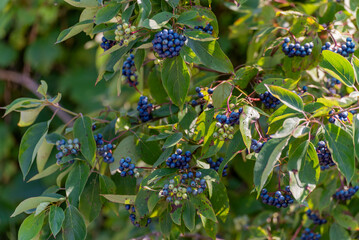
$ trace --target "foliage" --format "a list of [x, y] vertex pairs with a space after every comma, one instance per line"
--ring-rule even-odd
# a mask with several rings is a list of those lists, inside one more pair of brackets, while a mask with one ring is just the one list
[[[79, 33], [84, 32], [99, 46], [95, 55], [98, 73], [95, 90], [107, 85], [109, 94], [105, 109], [93, 106], [88, 109], [79, 107], [77, 113], [64, 107], [62, 95], [42, 81], [37, 91], [39, 97], [19, 98], [7, 105], [5, 115], [20, 111], [19, 127], [28, 127], [21, 140], [18, 159], [24, 181], [47, 180], [50, 186], [42, 193], [23, 200], [13, 212], [12, 217], [25, 213], [30, 215], [22, 222], [18, 232], [18, 239], [47, 238], [79, 239], [96, 238], [92, 231], [99, 223], [106, 229], [125, 215], [137, 229], [130, 231], [120, 225], [120, 238], [142, 237], [177, 239], [184, 237], [197, 237], [205, 234], [214, 239], [218, 235], [226, 239], [296, 239], [312, 233], [323, 239], [354, 239], [358, 237], [359, 224], [358, 193], [358, 99], [359, 67], [358, 52], [340, 55], [345, 48], [358, 40], [357, 1], [350, 0], [348, 6], [340, 1], [307, 1], [299, 3], [295, 1], [196, 1], [156, 0], [128, 1], [65, 0], [66, 3], [82, 11], [78, 22], [58, 34], [55, 46], [43, 44], [41, 39], [26, 47], [25, 61], [36, 71], [45, 74], [60, 55], [60, 49]], [[214, 8], [224, 8], [238, 19], [230, 26], [229, 37], [245, 47], [246, 60], [242, 65], [228, 53], [229, 40], [220, 36], [222, 18], [213, 13]], [[89, 84], [79, 82], [82, 86], [75, 93], [70, 82], [68, 88], [81, 103], [88, 100], [82, 88]], [[56, 116], [60, 111], [71, 115], [72, 119], [62, 124], [57, 123]], [[17, 57], [7, 49], [7, 57], [0, 61], [6, 68]], [[307, 214], [309, 209], [317, 218], [327, 220], [317, 228]], [[11, 17], [11, 3], [5, 3], [0, 9]], [[56, 110], [46, 118], [39, 116], [50, 107]], [[328, 40], [334, 43], [332, 51], [321, 47]], [[332, 78], [338, 79], [339, 84], [328, 84]], [[48, 23], [54, 24], [54, 16]]]

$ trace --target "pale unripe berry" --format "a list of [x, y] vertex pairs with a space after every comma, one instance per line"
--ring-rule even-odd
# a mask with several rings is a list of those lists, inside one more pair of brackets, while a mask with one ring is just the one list
[[217, 128], [221, 128], [222, 124], [219, 122], [217, 122], [216, 125]]
[[231, 139], [229, 140], [233, 139], [234, 136], [231, 134], [229, 134], [228, 137], [228, 139]]
[[132, 31], [128, 28], [127, 29], [126, 28], [124, 32], [126, 33], [124, 34], [130, 34], [131, 32]]
[[137, 31], [136, 30], [136, 26], [131, 26], [130, 28], [131, 32]]
[[123, 23], [122, 25], [123, 29], [127, 29], [129, 27], [128, 23]]
[[213, 135], [214, 138], [218, 138], [219, 134], [216, 132], [214, 132]]
[[137, 37], [135, 36], [137, 35], [131, 35], [130, 39], [133, 41], [134, 39], [135, 41]]
[[228, 134], [227, 133], [223, 133], [222, 137], [225, 138], [229, 137], [228, 136]]
[[228, 129], [229, 127], [229, 125], [227, 124], [225, 124], [223, 125], [224, 129]]
[[223, 134], [224, 133], [224, 129], [220, 128], [218, 131], [219, 134]]

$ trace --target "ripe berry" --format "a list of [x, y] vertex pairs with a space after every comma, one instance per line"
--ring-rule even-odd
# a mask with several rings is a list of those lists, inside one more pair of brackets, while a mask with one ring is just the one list
[[167, 30], [168, 29], [165, 29], [160, 32], [157, 33], [152, 41], [154, 51], [158, 54], [160, 58], [170, 58], [178, 56], [180, 52], [182, 47], [186, 41], [186, 37], [180, 34], [176, 33], [171, 29]]
[[338, 200], [341, 201], [349, 200], [358, 192], [359, 188], [359, 186], [356, 186], [352, 187], [346, 187], [343, 189], [339, 189], [333, 196], [333, 198]]
[[267, 91], [263, 94], [260, 94], [259, 97], [262, 102], [265, 106], [265, 108], [269, 109], [270, 108], [274, 109], [275, 107], [281, 103], [281, 101], [273, 96], [272, 94]]
[[[211, 169], [213, 169], [218, 172], [220, 166], [224, 159], [221, 157], [216, 160], [218, 161], [213, 161], [212, 158], [208, 158], [207, 161], [207, 162], [210, 166]], [[228, 175], [227, 171], [228, 167], [228, 165], [226, 165], [223, 170], [222, 175], [224, 177]]]
[[282, 50], [286, 56], [291, 57], [298, 56], [303, 57], [311, 55], [312, 51], [312, 50], [314, 46], [313, 42], [307, 43], [302, 46], [298, 41], [296, 44], [290, 43], [289, 44], [290, 40], [289, 38], [285, 38], [283, 43], [282, 46]]
[[131, 163], [132, 159], [129, 157], [125, 158], [127, 159], [121, 158], [120, 163], [119, 169], [120, 173], [121, 176], [124, 177], [127, 175], [130, 176], [135, 176], [137, 179], [139, 176], [139, 174], [136, 167], [135, 168], [135, 164]]
[[[67, 141], [63, 139], [57, 141], [56, 143], [56, 147], [59, 152], [55, 155], [56, 159], [57, 159], [56, 163], [60, 165], [61, 164], [65, 163], [66, 162], [62, 162], [62, 158], [72, 155], [73, 155], [74, 158], [78, 153], [80, 150], [80, 146], [79, 141], [76, 137], [74, 140], [70, 139], [67, 140]], [[67, 162], [71, 164], [74, 162], [74, 159], [71, 159], [71, 158], [66, 161]]]
[[212, 26], [209, 24], [208, 23], [205, 27], [199, 26], [195, 26], [194, 30], [195, 29], [197, 29], [202, 31], [211, 35], [213, 32], [213, 26]]
[[189, 162], [191, 161], [192, 157], [192, 156], [191, 152], [188, 151], [183, 154], [182, 150], [181, 149], [177, 149], [176, 153], [172, 154], [166, 161], [166, 165], [170, 167], [170, 168], [187, 169], [189, 168]]
[[330, 168], [331, 166], [335, 166], [335, 163], [333, 162], [331, 154], [326, 145], [325, 141], [320, 141], [316, 150], [317, 152], [318, 157], [321, 170], [325, 170]]
[[105, 51], [109, 49], [116, 44], [116, 41], [108, 40], [104, 37], [102, 37], [102, 43], [100, 45], [103, 50], [104, 48], [104, 52]]
[[308, 218], [312, 220], [314, 224], [321, 225], [327, 223], [327, 220], [325, 219], [321, 219], [316, 213], [312, 212], [313, 211], [309, 209], [306, 212], [306, 216], [307, 214]]
[[132, 87], [137, 85], [138, 84], [137, 79], [138, 78], [136, 69], [134, 61], [134, 56], [135, 55], [131, 54], [130, 55], [123, 64], [122, 69], [122, 80], [124, 80]]
[[263, 188], [260, 194], [263, 203], [266, 204], [277, 207], [278, 208], [285, 208], [294, 203], [294, 201], [292, 198], [292, 194], [290, 191], [289, 186], [286, 186], [284, 193], [283, 193], [280, 191], [276, 191], [273, 197], [273, 193], [268, 193], [267, 189]]
[[147, 97], [145, 96], [141, 96], [138, 103], [137, 109], [139, 112], [139, 116], [142, 122], [146, 122], [152, 119], [152, 117], [151, 113], [153, 105], [150, 103], [149, 102]]
[[355, 52], [355, 43], [351, 40], [353, 39], [349, 37], [346, 39], [346, 43], [341, 45], [331, 45], [331, 43], [330, 42], [326, 42], [325, 45], [322, 46], [322, 51], [324, 50], [328, 50], [339, 54], [343, 56], [344, 57], [349, 57], [349, 55]]
[[318, 240], [322, 237], [321, 236], [320, 234], [317, 234], [313, 232], [308, 228], [307, 227], [304, 231], [304, 232], [301, 236], [301, 240]]

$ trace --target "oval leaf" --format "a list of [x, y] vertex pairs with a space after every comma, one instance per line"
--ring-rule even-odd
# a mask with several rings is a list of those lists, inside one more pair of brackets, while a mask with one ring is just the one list
[[277, 98], [284, 104], [290, 108], [300, 112], [303, 111], [304, 107], [302, 99], [296, 94], [293, 92], [284, 88], [278, 86], [270, 85], [272, 86], [266, 85], [265, 85], [269, 92]]

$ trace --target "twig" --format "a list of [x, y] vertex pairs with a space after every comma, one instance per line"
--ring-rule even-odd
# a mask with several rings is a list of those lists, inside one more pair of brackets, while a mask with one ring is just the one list
[[[13, 71], [6, 70], [0, 69], [0, 80], [4, 80], [18, 84], [25, 87], [26, 88], [35, 95], [40, 98], [43, 96], [41, 94], [37, 92], [39, 85], [36, 81], [29, 77], [23, 74]], [[73, 118], [68, 114], [61, 109], [59, 109], [63, 111], [57, 111], [57, 115], [65, 124]], [[53, 106], [49, 106], [52, 111], [56, 113], [57, 109], [57, 108]]]
[[295, 240], [297, 237], [300, 231], [303, 226], [302, 223], [297, 229], [293, 236], [292, 236], [291, 240]]

